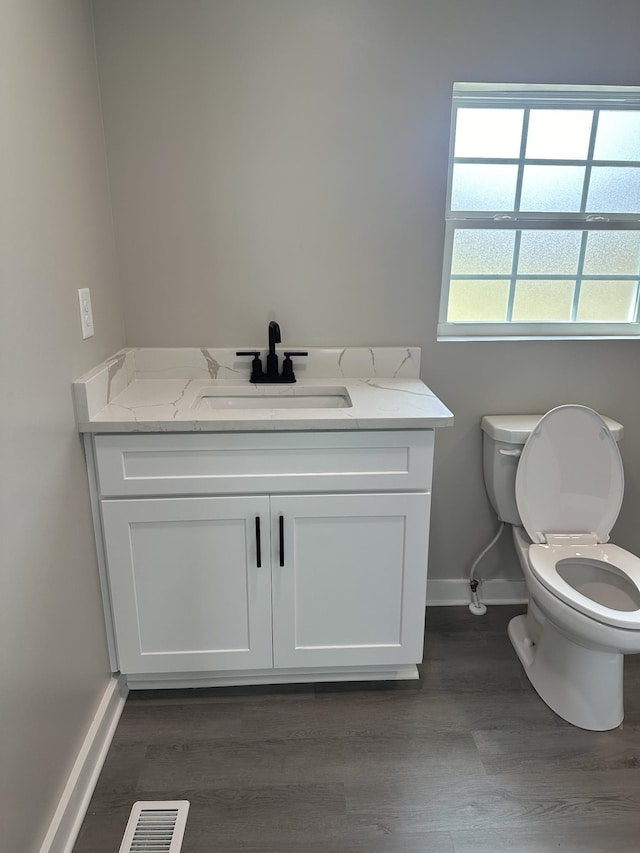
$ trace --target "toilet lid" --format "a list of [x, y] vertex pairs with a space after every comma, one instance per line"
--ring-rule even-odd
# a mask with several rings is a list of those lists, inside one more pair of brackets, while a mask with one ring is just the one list
[[565, 405], [552, 410], [542, 417], [523, 448], [516, 474], [516, 502], [525, 529], [533, 542], [544, 543], [548, 534], [595, 534], [598, 542], [607, 542], [610, 531], [618, 516], [622, 501], [624, 486], [623, 466], [618, 447], [603, 419], [593, 409], [576, 405]]

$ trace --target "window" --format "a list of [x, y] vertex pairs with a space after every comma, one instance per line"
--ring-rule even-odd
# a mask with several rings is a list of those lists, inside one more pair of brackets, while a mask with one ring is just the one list
[[454, 89], [441, 312], [438, 332], [440, 339], [467, 338], [631, 337], [640, 335], [640, 87], [577, 87], [456, 84]]

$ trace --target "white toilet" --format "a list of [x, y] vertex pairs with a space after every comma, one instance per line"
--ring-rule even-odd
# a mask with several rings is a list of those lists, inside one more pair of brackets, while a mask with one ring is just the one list
[[486, 416], [482, 419], [484, 472], [489, 498], [500, 519], [513, 525], [513, 539], [529, 592], [528, 614], [512, 618], [507, 632], [531, 683], [541, 697], [560, 717], [581, 728], [600, 731], [616, 728], [623, 720], [623, 654], [640, 652], [640, 559], [623, 549], [607, 543], [622, 502], [624, 479], [622, 463], [616, 442], [622, 434], [622, 426], [583, 406], [565, 405], [540, 416]]

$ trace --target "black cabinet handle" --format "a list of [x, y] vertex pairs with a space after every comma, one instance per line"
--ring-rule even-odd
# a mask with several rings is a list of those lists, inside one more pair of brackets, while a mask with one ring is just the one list
[[256, 545], [256, 564], [257, 568], [261, 568], [262, 563], [261, 558], [261, 535], [260, 520], [260, 516], [256, 516], [255, 521]]
[[279, 515], [279, 541], [280, 553], [279, 564], [282, 568], [284, 565], [284, 519], [283, 515]]

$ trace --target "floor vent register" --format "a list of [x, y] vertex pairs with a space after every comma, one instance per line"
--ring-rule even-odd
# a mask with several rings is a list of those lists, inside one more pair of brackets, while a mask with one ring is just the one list
[[119, 853], [177, 853], [181, 850], [189, 808], [189, 801], [139, 801], [133, 805]]

